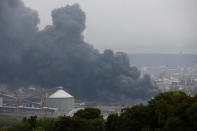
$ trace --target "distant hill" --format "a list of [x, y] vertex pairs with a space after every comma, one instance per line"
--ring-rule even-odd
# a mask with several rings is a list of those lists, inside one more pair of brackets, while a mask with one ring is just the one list
[[197, 55], [191, 54], [128, 54], [130, 61], [131, 65], [134, 65], [138, 67], [147, 66], [151, 66], [156, 67], [165, 65], [166, 66], [172, 68], [179, 66], [184, 67], [191, 67], [197, 65]]

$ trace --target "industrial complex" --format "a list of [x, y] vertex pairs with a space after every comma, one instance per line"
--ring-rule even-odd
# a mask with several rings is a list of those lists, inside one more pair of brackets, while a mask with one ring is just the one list
[[30, 116], [34, 115], [42, 117], [45, 116], [53, 116], [66, 115], [74, 109], [74, 97], [65, 91], [64, 92], [63, 87], [58, 87], [55, 92], [54, 92], [48, 96], [44, 94], [44, 95], [40, 92], [38, 92], [38, 95], [31, 96], [27, 97], [22, 97], [17, 93], [16, 92], [12, 94], [7, 94], [1, 91], [0, 92], [0, 116]]

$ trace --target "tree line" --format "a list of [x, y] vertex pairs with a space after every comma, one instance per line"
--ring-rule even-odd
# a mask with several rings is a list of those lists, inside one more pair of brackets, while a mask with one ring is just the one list
[[147, 105], [137, 105], [129, 107], [122, 109], [121, 114], [110, 114], [105, 120], [103, 117], [100, 110], [96, 108], [86, 108], [75, 113], [72, 117], [66, 116], [60, 116], [57, 118], [38, 118], [34, 116], [28, 118], [24, 118], [20, 121], [12, 125], [8, 126], [4, 126], [0, 128], [0, 131], [195, 131], [197, 128], [197, 95], [193, 96], [189, 96], [182, 92], [174, 91], [176, 92], [170, 92], [162, 93], [156, 96], [151, 100], [149, 101]]

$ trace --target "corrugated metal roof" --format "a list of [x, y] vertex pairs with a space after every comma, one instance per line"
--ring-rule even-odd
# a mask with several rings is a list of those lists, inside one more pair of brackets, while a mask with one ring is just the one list
[[69, 98], [74, 97], [62, 89], [60, 89], [56, 91], [56, 92], [49, 96], [49, 98]]

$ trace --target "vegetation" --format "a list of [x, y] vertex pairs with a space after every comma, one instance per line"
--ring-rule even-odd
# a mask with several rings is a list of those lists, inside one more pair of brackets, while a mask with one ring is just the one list
[[[122, 131], [139, 131], [143, 130], [148, 131], [154, 130], [169, 131], [193, 131], [197, 129], [196, 127], [197, 113], [197, 97], [193, 97], [189, 96], [182, 92], [168, 92], [166, 93], [162, 93], [157, 96], [153, 99], [148, 102], [148, 105], [144, 106], [145, 105], [137, 105], [133, 107], [123, 109], [121, 114], [119, 116], [116, 114], [111, 114], [108, 118], [106, 122], [106, 130], [109, 131], [113, 131], [117, 130]], [[116, 127], [116, 129], [113, 128]]]
[[137, 105], [132, 107], [124, 108], [120, 114], [110, 114], [106, 120], [104, 120], [99, 109], [93, 108], [88, 108], [79, 111], [75, 113], [73, 117], [65, 116], [61, 116], [57, 118], [39, 118], [39, 119], [35, 116], [28, 118], [23, 118], [23, 120], [12, 125], [3, 126], [0, 131], [195, 131], [197, 128], [197, 95], [193, 97], [189, 96], [182, 92], [165, 92], [167, 93], [162, 93], [158, 95], [149, 101], [147, 105]]
[[9, 117], [0, 117], [0, 127], [9, 126], [11, 126], [15, 124], [20, 121], [21, 121], [21, 118]]

